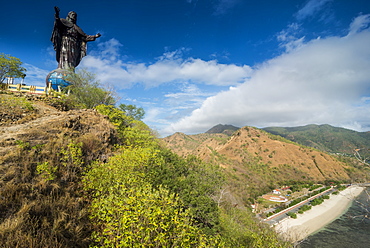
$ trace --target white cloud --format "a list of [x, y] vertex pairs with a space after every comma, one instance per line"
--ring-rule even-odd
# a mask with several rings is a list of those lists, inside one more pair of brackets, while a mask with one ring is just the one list
[[191, 84], [185, 83], [187, 84], [184, 84], [181, 91], [179, 92], [173, 93], [169, 93], [165, 94], [165, 97], [173, 100], [176, 101], [179, 99], [183, 98], [188, 99], [190, 96], [191, 101], [194, 101], [194, 97], [199, 96], [204, 96], [204, 93], [200, 91], [200, 90], [195, 84]]
[[297, 37], [299, 34], [301, 27], [301, 25], [297, 23], [293, 23], [289, 25], [288, 26], [288, 27], [282, 31], [277, 35], [277, 39], [280, 43], [279, 46], [286, 49], [284, 51], [289, 52], [295, 50], [303, 45], [305, 37]]
[[204, 100], [208, 97], [214, 95], [213, 93], [205, 92], [198, 88], [198, 86], [194, 84], [184, 83], [180, 87], [176, 92], [168, 93], [164, 95], [165, 98], [164, 103], [169, 109], [172, 115], [178, 114], [182, 115], [185, 111], [183, 110], [188, 110], [188, 113], [195, 109], [200, 107]]
[[[255, 69], [251, 77], [242, 84], [208, 98], [203, 103], [201, 107], [195, 110], [188, 116], [183, 118], [165, 129], [163, 133], [172, 133], [178, 131], [189, 133], [203, 132], [214, 125], [221, 123], [233, 124], [239, 126], [250, 125], [259, 127], [272, 126], [295, 126], [315, 123], [320, 124], [326, 123], [338, 126], [352, 127], [358, 130], [369, 129], [370, 119], [370, 102], [367, 100], [370, 94], [370, 51], [368, 47], [370, 43], [370, 32], [367, 28], [345, 37], [334, 37], [317, 39], [300, 45], [300, 47], [268, 61]], [[363, 27], [363, 25], [355, 25], [356, 19], [351, 26]], [[359, 23], [367, 23], [363, 21]]]
[[296, 15], [296, 17], [298, 20], [302, 20], [314, 15], [318, 12], [323, 9], [324, 5], [325, 7], [327, 3], [333, 1], [331, 0], [309, 0], [305, 5], [305, 6], [298, 11]]
[[98, 43], [98, 46], [101, 51], [101, 57], [107, 59], [111, 61], [113, 61], [117, 60], [120, 56], [119, 50], [123, 45], [117, 40], [113, 38], [106, 42]]
[[[160, 87], [159, 89], [163, 89], [167, 92], [155, 102], [152, 99], [151, 103], [141, 103], [141, 106], [143, 106], [148, 114], [144, 120], [147, 124], [158, 129], [162, 129], [168, 126], [173, 122], [178, 120], [184, 116], [188, 115], [195, 109], [200, 107], [206, 98], [210, 96], [216, 94], [209, 92], [209, 88], [205, 90], [198, 87], [201, 85], [198, 85], [186, 82], [181, 84], [172, 85], [170, 90], [164, 89], [167, 87]], [[153, 91], [158, 91], [158, 89], [151, 89]], [[155, 93], [151, 94], [148, 95], [155, 95]]]
[[27, 70], [25, 80], [24, 78], [24, 83], [26, 83], [28, 85], [42, 86], [46, 86], [46, 76], [48, 75], [49, 71], [41, 69], [35, 66], [28, 64], [24, 64], [24, 66]]
[[158, 107], [153, 107], [146, 110], [145, 116], [143, 120], [146, 123], [156, 123], [157, 127], [158, 125], [162, 125], [165, 126], [169, 124], [169, 122], [162, 118], [157, 118], [162, 115], [165, 110], [165, 109]]
[[153, 64], [135, 63], [127, 63], [117, 58], [117, 47], [122, 45], [114, 40], [99, 46], [105, 48], [98, 54], [94, 53], [86, 57], [82, 60], [81, 67], [85, 67], [96, 73], [101, 81], [110, 83], [121, 89], [132, 87], [133, 84], [140, 83], [144, 84], [146, 88], [156, 87], [162, 84], [177, 81], [190, 81], [210, 85], [224, 86], [235, 85], [243, 81], [250, 76], [252, 70], [248, 65], [240, 66], [233, 64], [221, 64], [214, 60], [206, 61], [199, 59], [190, 58], [185, 60], [181, 58], [183, 49], [172, 52], [167, 52], [162, 56]]
[[370, 22], [370, 14], [366, 14], [368, 15], [360, 15], [354, 19], [350, 26], [350, 30], [348, 35], [351, 35], [359, 32], [368, 27], [368, 26]]

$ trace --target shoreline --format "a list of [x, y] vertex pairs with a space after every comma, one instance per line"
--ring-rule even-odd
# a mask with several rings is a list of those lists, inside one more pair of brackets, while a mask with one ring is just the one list
[[297, 214], [297, 219], [287, 218], [283, 220], [274, 226], [275, 230], [280, 234], [286, 239], [293, 242], [297, 242], [318, 231], [345, 213], [345, 212], [351, 205], [354, 198], [360, 194], [364, 189], [364, 187], [356, 186], [350, 186], [336, 195], [331, 194], [329, 199], [325, 200], [322, 204], [312, 207], [312, 209], [307, 211], [302, 214]]

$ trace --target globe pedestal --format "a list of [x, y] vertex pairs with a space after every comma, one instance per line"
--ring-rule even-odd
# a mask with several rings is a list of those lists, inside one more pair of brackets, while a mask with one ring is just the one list
[[64, 88], [70, 85], [71, 83], [64, 79], [70, 74], [71, 74], [71, 71], [63, 69], [57, 69], [52, 71], [47, 75], [46, 80], [46, 85], [49, 89], [49, 87], [55, 90], [59, 90], [59, 88]]

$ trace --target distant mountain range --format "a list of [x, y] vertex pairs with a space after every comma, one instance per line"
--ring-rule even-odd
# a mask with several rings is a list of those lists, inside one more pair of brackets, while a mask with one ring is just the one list
[[[336, 127], [326, 124], [321, 125], [311, 124], [310, 125], [294, 127], [270, 127], [262, 128], [262, 130], [272, 134], [281, 136], [289, 140], [305, 146], [312, 147], [316, 149], [330, 153], [338, 153], [350, 155], [354, 155], [354, 150], [357, 149], [362, 157], [370, 159], [370, 132], [359, 132], [339, 127]], [[232, 125], [228, 125], [218, 124], [207, 131], [206, 133], [223, 133], [229, 135], [231, 135], [240, 128]]]
[[231, 135], [236, 131], [240, 129], [239, 127], [236, 127], [232, 125], [228, 125], [218, 124], [207, 131], [206, 133], [224, 133], [230, 135]]

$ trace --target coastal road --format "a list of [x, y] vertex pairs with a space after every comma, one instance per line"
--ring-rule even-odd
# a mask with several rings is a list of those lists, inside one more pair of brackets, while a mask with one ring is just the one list
[[278, 223], [282, 220], [290, 216], [285, 215], [289, 212], [297, 212], [299, 208], [303, 206], [303, 205], [307, 205], [314, 199], [321, 196], [332, 193], [334, 190], [334, 188], [331, 188], [327, 190], [322, 192], [303, 201], [295, 205], [281, 211], [263, 220], [264, 222], [269, 224], [270, 226]]

